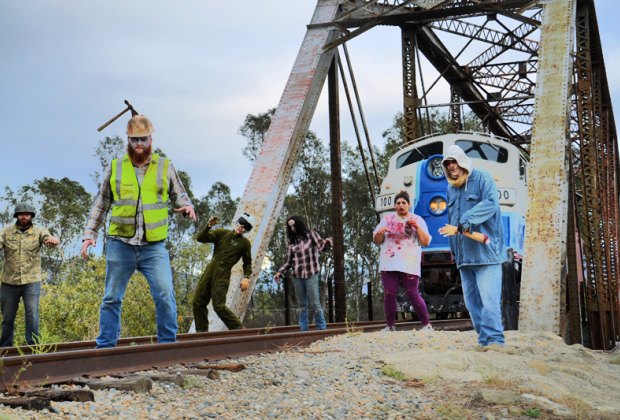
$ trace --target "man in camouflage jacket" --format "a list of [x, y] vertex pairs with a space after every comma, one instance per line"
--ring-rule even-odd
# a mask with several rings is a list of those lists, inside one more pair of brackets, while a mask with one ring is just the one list
[[52, 247], [58, 245], [59, 240], [51, 235], [47, 228], [34, 225], [32, 221], [35, 215], [35, 210], [33, 206], [27, 203], [20, 203], [15, 208], [14, 215], [16, 223], [5, 228], [0, 231], [0, 248], [4, 253], [4, 268], [2, 274], [0, 288], [0, 309], [2, 313], [2, 330], [0, 340], [0, 347], [13, 346], [14, 324], [20, 298], [24, 301], [25, 313], [25, 337], [27, 345], [34, 345], [38, 339], [39, 329], [39, 298], [42, 278], [41, 265], [41, 246], [44, 245]]

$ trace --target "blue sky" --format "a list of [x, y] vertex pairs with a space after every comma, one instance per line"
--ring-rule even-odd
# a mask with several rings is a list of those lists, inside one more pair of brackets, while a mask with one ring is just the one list
[[[153, 0], [120, 1], [38, 0], [0, 0], [0, 46], [3, 56], [0, 72], [0, 166], [2, 170], [0, 185], [14, 188], [45, 176], [56, 178], [68, 177], [83, 184], [93, 194], [97, 187], [90, 177], [97, 165], [93, 153], [97, 142], [107, 136], [124, 135], [126, 118], [122, 118], [100, 133], [95, 129], [124, 108], [123, 100], [128, 99], [142, 113], [150, 117], [155, 127], [154, 143], [168, 153], [177, 167], [189, 172], [195, 193], [202, 197], [214, 182], [221, 181], [229, 185], [235, 197], [242, 193], [252, 168], [240, 152], [245, 142], [237, 131], [248, 113], [260, 113], [277, 104], [316, 4], [315, 0], [241, 0], [226, 2], [187, 0], [180, 2]], [[401, 109], [400, 34], [397, 28], [376, 28], [350, 43], [349, 48], [373, 142], [381, 144], [381, 133], [391, 125], [393, 116]], [[617, 111], [620, 97], [620, 30], [615, 23], [620, 7], [614, 0], [597, 0], [596, 4], [612, 101]], [[323, 96], [311, 126], [322, 138], [327, 138], [327, 111]], [[352, 140], [349, 120], [343, 97], [343, 138]]]

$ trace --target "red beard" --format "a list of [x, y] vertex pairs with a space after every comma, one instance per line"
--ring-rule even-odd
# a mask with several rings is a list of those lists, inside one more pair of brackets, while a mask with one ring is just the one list
[[149, 144], [149, 146], [144, 148], [142, 154], [137, 154], [135, 150], [128, 143], [127, 148], [127, 152], [133, 164], [142, 165], [150, 158], [152, 150], [152, 145]]

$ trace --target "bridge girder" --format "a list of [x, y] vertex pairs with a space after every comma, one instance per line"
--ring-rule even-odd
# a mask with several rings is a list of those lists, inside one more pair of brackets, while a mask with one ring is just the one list
[[[526, 258], [524, 277], [525, 305], [533, 318], [522, 318], [523, 328], [551, 330], [581, 342], [589, 340], [593, 346], [604, 347], [613, 339], [618, 340], [618, 239], [620, 235], [618, 208], [619, 178], [617, 140], [592, 0], [547, 0], [543, 2], [526, 0], [319, 0], [297, 59], [238, 210], [253, 212], [262, 223], [252, 234], [255, 277], [263, 259], [290, 180], [290, 172], [307, 129], [336, 47], [380, 25], [401, 27], [403, 46], [403, 78], [406, 133], [412, 137], [422, 134], [416, 116], [422, 104], [437, 81], [426, 90], [417, 88], [416, 54], [421, 53], [450, 87], [449, 107], [455, 129], [461, 124], [461, 106], [468, 106], [484, 123], [486, 129], [531, 152], [530, 191], [526, 249], [535, 258]], [[574, 306], [604, 319], [597, 328], [589, 325], [588, 337], [575, 335], [576, 323], [585, 317]], [[242, 298], [233, 283], [234, 297], [229, 300], [237, 314], [243, 315], [250, 297]], [[460, 52], [453, 53], [440, 34], [465, 38], [466, 44]], [[541, 247], [552, 248], [550, 273], [542, 273], [534, 266], [546, 252]], [[565, 293], [572, 304], [573, 325], [567, 328]], [[487, 45], [465, 59], [464, 51], [474, 42]], [[587, 265], [579, 268], [582, 253]], [[573, 287], [580, 278], [585, 286]], [[574, 37], [577, 41], [576, 51], [571, 43]], [[580, 246], [566, 245], [572, 240]]]

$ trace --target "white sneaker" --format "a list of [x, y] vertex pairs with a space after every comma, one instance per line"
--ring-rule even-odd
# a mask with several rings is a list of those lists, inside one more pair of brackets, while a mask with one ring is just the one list
[[382, 332], [391, 332], [396, 331], [395, 327], [393, 326], [387, 326], [381, 330], [379, 331]]
[[419, 331], [434, 331], [434, 330], [431, 324], [430, 323], [422, 327]]

